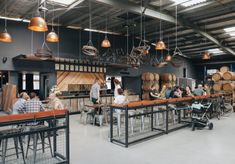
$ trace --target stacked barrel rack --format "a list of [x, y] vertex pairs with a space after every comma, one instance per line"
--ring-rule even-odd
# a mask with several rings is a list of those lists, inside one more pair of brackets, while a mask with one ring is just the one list
[[169, 73], [165, 73], [161, 75], [161, 89], [163, 85], [169, 86], [169, 85], [173, 87], [176, 86], [176, 81], [177, 79], [175, 74]]
[[219, 71], [215, 73], [212, 75], [212, 79], [214, 82], [213, 88], [214, 92], [219, 93], [233, 93], [233, 102], [235, 102], [235, 72], [231, 72], [227, 66], [222, 66]]
[[155, 73], [145, 72], [147, 73], [143, 73], [141, 78], [142, 80], [142, 99], [147, 100], [149, 99], [149, 92], [151, 91], [151, 87], [154, 85], [156, 90], [159, 91], [159, 81], [160, 77], [159, 74]]
[[161, 86], [171, 84], [171, 86], [175, 86], [176, 85], [176, 81], [177, 79], [175, 74], [167, 73], [161, 75], [161, 76], [157, 73], [153, 73], [148, 72], [144, 73], [143, 73], [141, 78], [142, 80], [142, 99], [145, 100], [149, 100], [149, 92], [151, 91], [151, 87], [154, 85], [156, 90], [159, 91], [160, 89], [160, 84], [159, 86], [160, 78], [161, 77]]

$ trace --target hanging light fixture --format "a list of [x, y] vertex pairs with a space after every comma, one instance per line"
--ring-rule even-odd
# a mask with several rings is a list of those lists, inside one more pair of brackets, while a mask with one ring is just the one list
[[12, 42], [12, 37], [11, 36], [7, 31], [7, 26], [6, 11], [6, 0], [5, 3], [5, 27], [3, 28], [5, 28], [3, 32], [1, 33], [0, 34], [0, 41], [3, 42], [9, 42], [7, 43]]
[[111, 44], [109, 40], [108, 41], [107, 32], [107, 15], [106, 18], [106, 30], [105, 37], [101, 44], [101, 47], [106, 48], [110, 48], [111, 46]]
[[205, 60], [209, 60], [210, 59], [210, 55], [209, 52], [204, 52], [202, 56], [202, 59]]
[[[28, 29], [34, 31], [39, 32], [43, 32], [48, 31], [47, 23], [46, 22], [40, 15], [40, 13], [38, 9], [35, 15], [31, 20], [28, 26]], [[39, 0], [38, 1], [38, 8], [39, 6]], [[44, 14], [45, 16], [45, 13]]]
[[169, 51], [170, 51], [169, 39], [169, 35], [168, 38], [168, 52], [165, 58], [166, 63], [167, 62], [170, 62], [172, 60], [172, 56], [171, 56]]
[[156, 44], [156, 45], [155, 49], [158, 50], [162, 50], [166, 49], [165, 43], [163, 42], [162, 37], [161, 23], [162, 22], [161, 19], [161, 7], [162, 3], [161, 2], [163, 1], [160, 0], [160, 38]]
[[46, 40], [49, 42], [59, 42], [59, 38], [57, 34], [55, 33], [54, 28], [53, 22], [54, 18], [54, 6], [53, 4], [53, 9], [52, 24], [52, 29], [50, 33], [48, 33]]

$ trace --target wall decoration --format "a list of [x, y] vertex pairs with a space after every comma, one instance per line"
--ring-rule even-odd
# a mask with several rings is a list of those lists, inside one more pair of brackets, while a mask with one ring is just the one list
[[79, 67], [79, 71], [83, 72], [83, 66], [81, 64]]
[[60, 70], [64, 70], [64, 64], [60, 64]]
[[57, 62], [55, 65], [55, 70], [60, 70], [60, 66]]
[[74, 65], [70, 65], [70, 71], [74, 71]]

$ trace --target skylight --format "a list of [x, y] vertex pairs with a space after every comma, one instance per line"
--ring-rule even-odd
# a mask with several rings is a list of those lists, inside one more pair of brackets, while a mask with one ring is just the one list
[[49, 0], [56, 3], [64, 4], [62, 5], [68, 5], [72, 4], [75, 0]]
[[220, 54], [224, 52], [222, 51], [218, 48], [214, 48], [216, 49], [209, 49], [208, 52], [211, 53], [216, 54]]
[[228, 27], [230, 28], [225, 28], [224, 31], [232, 37], [235, 37], [235, 27]]
[[170, 0], [176, 3], [177, 4], [179, 4], [185, 7], [193, 6], [207, 1], [208, 0]]

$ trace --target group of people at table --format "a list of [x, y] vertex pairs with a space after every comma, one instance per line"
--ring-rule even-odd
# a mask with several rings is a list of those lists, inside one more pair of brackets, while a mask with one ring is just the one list
[[150, 100], [159, 99], [177, 98], [186, 97], [191, 97], [198, 96], [209, 95], [211, 92], [211, 90], [208, 84], [204, 84], [204, 87], [202, 84], [198, 84], [197, 88], [192, 91], [191, 87], [190, 86], [182, 87], [177, 86], [173, 87], [172, 86], [171, 84], [166, 84], [168, 85], [163, 85], [160, 92], [157, 92], [157, 91], [154, 84], [151, 88], [151, 90], [149, 93]]
[[[18, 99], [13, 106], [12, 110], [12, 114], [24, 113], [28, 113], [57, 109], [64, 109], [64, 106], [60, 99], [59, 99], [55, 93], [50, 93], [49, 97], [48, 98], [49, 102], [46, 109], [45, 108], [35, 92], [31, 92], [29, 95], [25, 92], [23, 92], [19, 94], [19, 98]], [[157, 92], [155, 85], [151, 86], [151, 90], [149, 93], [150, 100], [158, 99], [187, 97], [200, 96], [210, 94], [210, 88], [207, 83], [206, 85], [205, 83], [203, 87], [200, 83], [193, 92], [189, 86], [187, 86], [184, 88], [178, 86], [174, 87], [168, 84], [169, 85], [163, 85], [160, 92]], [[122, 89], [120, 81], [118, 79], [114, 79], [115, 88], [114, 91], [114, 99], [113, 103], [116, 104], [124, 104], [129, 102], [126, 94], [124, 94], [124, 90]], [[90, 91], [90, 100], [94, 105], [98, 105], [101, 103], [100, 98], [100, 88], [99, 79], [95, 79]], [[97, 108], [95, 108], [94, 114], [101, 111]]]
[[40, 100], [35, 92], [31, 92], [29, 95], [25, 92], [21, 92], [19, 95], [19, 97], [15, 103], [14, 104], [12, 110], [12, 114], [27, 113], [33, 113], [48, 110], [60, 109], [64, 109], [64, 106], [60, 99], [59, 99], [55, 93], [50, 93], [50, 94], [48, 98], [49, 101], [47, 106], [46, 109]]

